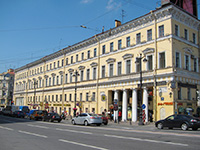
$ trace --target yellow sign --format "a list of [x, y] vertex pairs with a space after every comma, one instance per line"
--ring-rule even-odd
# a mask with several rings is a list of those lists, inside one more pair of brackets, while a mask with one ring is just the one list
[[71, 104], [64, 104], [64, 106], [71, 106]]
[[82, 108], [83, 107], [82, 102], [79, 102], [79, 106], [78, 104], [79, 108]]
[[43, 106], [43, 102], [40, 102], [40, 106]]

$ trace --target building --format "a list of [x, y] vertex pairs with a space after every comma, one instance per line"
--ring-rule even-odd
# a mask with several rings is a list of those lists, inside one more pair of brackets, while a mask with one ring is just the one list
[[0, 74], [0, 107], [5, 107], [7, 105], [11, 105], [13, 101], [13, 96], [14, 80], [14, 70], [12, 69], [7, 70], [9, 71]]
[[[175, 113], [190, 113], [195, 114], [197, 107], [197, 92], [200, 88], [199, 57], [200, 57], [199, 42], [199, 28], [200, 22], [197, 17], [191, 14], [179, 7], [168, 2], [159, 8], [129, 22], [122, 24], [117, 20], [115, 28], [106, 31], [40, 59], [16, 69], [14, 98], [15, 103], [22, 103], [28, 105], [32, 108], [46, 109], [60, 113], [65, 110], [70, 115], [77, 111], [101, 113], [106, 109], [112, 113], [117, 117], [118, 112], [122, 111], [122, 121], [126, 121], [127, 119], [131, 118], [133, 122], [138, 121], [139, 114], [142, 103], [146, 116], [147, 123], [149, 116], [152, 112], [154, 121]], [[118, 105], [118, 111], [114, 110], [114, 106], [116, 109]], [[146, 58], [148, 62], [142, 62]]]

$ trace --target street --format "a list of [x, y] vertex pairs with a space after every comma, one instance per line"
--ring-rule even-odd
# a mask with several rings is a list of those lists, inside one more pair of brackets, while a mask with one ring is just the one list
[[107, 150], [130, 150], [132, 149], [137, 150], [139, 149], [144, 150], [148, 149], [161, 150], [159, 149], [166, 150], [170, 149], [183, 150], [189, 150], [187, 149], [195, 150], [199, 149], [200, 143], [199, 144], [200, 136], [200, 130], [196, 131], [188, 130], [190, 131], [184, 131], [176, 129], [172, 130], [165, 129], [163, 130], [159, 130], [152, 125], [140, 126], [131, 126], [120, 124], [122, 125], [115, 124], [113, 123], [106, 126], [105, 125], [99, 126], [91, 126], [71, 125], [69, 121], [64, 120], [60, 123], [54, 123], [38, 121], [31, 121], [27, 119], [22, 119], [9, 117], [0, 115], [0, 150], [27, 150], [25, 149], [33, 150], [62, 150], [66, 149], [68, 150], [75, 149], [88, 150], [92, 149]]

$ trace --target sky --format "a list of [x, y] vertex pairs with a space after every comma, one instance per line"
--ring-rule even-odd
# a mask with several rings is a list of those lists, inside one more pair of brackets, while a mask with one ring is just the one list
[[[103, 27], [105, 31], [115, 27], [114, 21], [119, 20], [124, 23], [146, 14], [160, 5], [161, 0], [90, 0], [0, 0], [0, 73], [6, 72], [9, 68], [16, 69], [27, 64], [53, 53], [61, 49], [77, 43], [93, 36], [101, 32]], [[200, 9], [200, 0], [197, 0], [198, 10]], [[81, 28], [80, 25], [86, 26], [88, 28]], [[197, 14], [200, 14], [199, 10]]]

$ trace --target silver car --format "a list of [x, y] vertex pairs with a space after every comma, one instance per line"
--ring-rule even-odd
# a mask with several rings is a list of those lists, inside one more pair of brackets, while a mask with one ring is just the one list
[[72, 123], [73, 125], [78, 124], [82, 124], [86, 126], [90, 125], [91, 124], [97, 124], [95, 125], [100, 126], [102, 124], [102, 120], [101, 117], [96, 114], [90, 113], [82, 113], [77, 116], [73, 118], [72, 119]]

